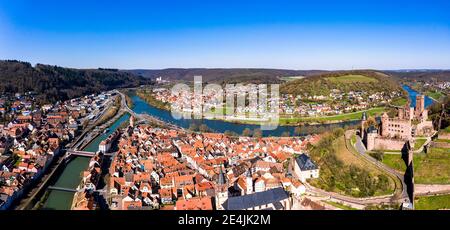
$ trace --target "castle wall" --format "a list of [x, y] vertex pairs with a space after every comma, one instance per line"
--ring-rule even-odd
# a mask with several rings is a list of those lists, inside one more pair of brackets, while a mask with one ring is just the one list
[[385, 137], [398, 137], [403, 139], [407, 139], [411, 138], [411, 132], [412, 132], [410, 120], [405, 120], [397, 119], [393, 118], [395, 119], [388, 119], [383, 122], [382, 127], [383, 125], [383, 129], [382, 136]]
[[443, 139], [450, 140], [450, 133], [449, 133], [441, 132], [443, 133], [439, 133], [438, 138], [439, 139]]
[[367, 151], [368, 149], [369, 151], [374, 149], [375, 147], [375, 141], [378, 136], [378, 134], [374, 133], [368, 133], [367, 135], [366, 144]]
[[368, 147], [369, 152], [371, 150], [402, 150], [403, 147], [405, 143], [405, 140], [397, 139], [392, 139], [386, 138], [378, 137], [374, 139], [374, 145], [372, 149], [369, 149]]
[[433, 131], [433, 125], [432, 121], [424, 121], [418, 124], [417, 123], [416, 130], [416, 135], [424, 135], [431, 134]]

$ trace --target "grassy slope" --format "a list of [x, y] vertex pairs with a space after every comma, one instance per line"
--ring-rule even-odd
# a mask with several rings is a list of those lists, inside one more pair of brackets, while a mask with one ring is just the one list
[[415, 146], [414, 144], [414, 149], [416, 149], [416, 150], [420, 148], [426, 141], [426, 139], [416, 139]]
[[357, 120], [361, 119], [363, 112], [366, 112], [368, 116], [377, 116], [381, 114], [385, 111], [385, 108], [379, 107], [375, 108], [373, 108], [368, 110], [349, 113], [337, 115], [330, 116], [312, 117], [292, 117], [294, 118], [286, 117], [281, 117], [280, 119], [280, 123], [283, 124], [289, 123], [304, 122], [315, 122], [336, 121], [342, 121]]
[[340, 209], [345, 210], [358, 210], [358, 209], [345, 205], [341, 203], [330, 201], [324, 201], [324, 202], [333, 206]]
[[439, 195], [441, 196], [436, 196], [420, 197], [415, 200], [415, 209], [418, 210], [431, 210], [446, 209], [450, 209], [450, 195]]
[[345, 75], [337, 77], [329, 77], [325, 79], [335, 83], [358, 83], [356, 82], [365, 83], [375, 83], [379, 80], [362, 75], [356, 74], [348, 74], [350, 75]]
[[441, 92], [437, 91], [427, 91], [429, 92], [424, 93], [428, 96], [436, 100], [438, 100], [444, 95]]
[[[445, 184], [450, 183], [450, 149], [446, 149], [432, 148], [428, 154], [418, 154], [414, 155], [414, 174], [415, 182], [421, 184]], [[382, 162], [389, 166], [402, 172], [406, 171], [406, 167], [401, 157], [401, 155], [397, 154], [385, 154]]]
[[403, 172], [406, 170], [406, 166], [403, 160], [402, 159], [400, 154], [384, 154], [382, 162], [392, 168], [397, 170], [401, 172]]
[[[334, 143], [334, 148], [336, 149], [335, 154], [336, 158], [344, 163], [344, 167], [349, 167], [352, 165], [358, 168], [366, 170], [372, 175], [376, 176], [384, 173], [374, 166], [358, 157], [353, 153], [348, 150], [345, 145], [345, 140], [343, 136], [337, 139]], [[376, 191], [375, 195], [383, 195], [392, 194], [395, 186], [395, 182], [387, 175], [385, 174], [389, 179], [389, 189], [386, 191], [379, 191], [381, 190]], [[336, 183], [337, 185], [334, 191], [335, 192], [347, 195], [355, 195], [347, 193], [344, 189], [348, 186], [344, 182], [337, 179]], [[325, 170], [322, 166], [320, 176], [325, 178], [330, 177], [336, 177], [335, 175], [331, 175], [329, 170]], [[325, 183], [320, 180], [312, 180], [311, 184], [317, 187], [321, 187], [319, 183]], [[345, 171], [343, 167], [343, 173]], [[349, 189], [355, 189], [354, 187]]]

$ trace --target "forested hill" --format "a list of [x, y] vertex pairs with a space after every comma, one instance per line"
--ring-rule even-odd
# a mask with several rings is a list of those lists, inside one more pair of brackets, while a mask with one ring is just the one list
[[432, 81], [450, 81], [450, 70], [410, 70], [408, 71], [383, 71], [386, 73], [399, 79], [399, 80], [408, 82], [415, 81], [429, 82]]
[[112, 69], [73, 69], [47, 65], [37, 64], [34, 68], [30, 63], [17, 61], [0, 61], [0, 92], [5, 93], [24, 93], [29, 91], [33, 91], [37, 93], [38, 100], [42, 102], [53, 102], [59, 100], [64, 100], [88, 94], [95, 93], [116, 88], [129, 87], [135, 87], [144, 84], [149, 84], [150, 80], [133, 74]]
[[322, 74], [287, 82], [280, 87], [280, 92], [295, 95], [328, 95], [332, 89], [339, 89], [341, 92], [358, 91], [364, 91], [369, 93], [382, 92], [391, 92], [397, 90], [401, 91], [401, 85], [392, 77], [383, 73], [369, 70], [364, 70], [360, 71], [339, 71]]
[[210, 69], [204, 68], [191, 68], [187, 69], [179, 68], [169, 68], [171, 69], [151, 70], [142, 69], [140, 70], [127, 70], [125, 71], [143, 76], [147, 78], [152, 78], [161, 77], [166, 80], [193, 81], [193, 77], [198, 75], [202, 76], [203, 82], [220, 83], [218, 84], [227, 83], [256, 83], [254, 84], [263, 83], [279, 83], [284, 82], [280, 79], [283, 77], [298, 76], [310, 76], [312, 75], [326, 72], [327, 71], [315, 70], [297, 70], [275, 69], [240, 68], [229, 68], [231, 69], [219, 68]]

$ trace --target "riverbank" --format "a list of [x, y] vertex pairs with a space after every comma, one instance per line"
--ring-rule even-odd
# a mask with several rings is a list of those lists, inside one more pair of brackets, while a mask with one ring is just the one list
[[[334, 124], [349, 121], [353, 121], [360, 120], [360, 119], [365, 111], [369, 116], [378, 116], [387, 110], [385, 107], [375, 107], [369, 109], [348, 113], [326, 116], [311, 117], [301, 117], [293, 115], [285, 114], [279, 114], [278, 125], [281, 126], [290, 126], [309, 125], [330, 124]], [[218, 108], [219, 111], [215, 111], [213, 116], [203, 116], [203, 119], [210, 120], [220, 120], [226, 122], [237, 124], [262, 125], [266, 123], [265, 119], [256, 117], [257, 118], [247, 117], [243, 118], [234, 116], [229, 116], [225, 114], [225, 108]], [[153, 107], [171, 112], [170, 106], [165, 103], [159, 101], [150, 94], [141, 90], [137, 90], [136, 95]]]
[[[119, 122], [121, 123], [128, 119], [127, 114], [120, 108], [121, 102], [121, 97], [119, 96], [114, 102], [112, 106], [114, 107], [104, 112], [100, 118], [96, 121], [82, 133], [81, 138], [77, 138], [76, 145], [70, 145], [70, 147], [74, 147], [77, 149], [82, 149], [83, 151], [94, 152], [98, 151], [98, 146], [100, 142], [108, 137], [110, 132], [113, 132], [116, 123]], [[58, 174], [56, 179], [52, 179], [54, 187], [58, 187], [72, 189], [76, 189], [81, 179], [80, 173], [87, 168], [90, 158], [86, 157], [75, 157], [70, 160], [62, 171], [55, 174]], [[67, 210], [71, 208], [74, 193], [65, 191], [48, 190], [47, 187], [52, 183], [47, 183], [47, 186], [42, 187], [43, 191], [40, 191], [38, 197], [42, 197], [44, 195], [48, 196], [47, 199], [39, 199], [43, 203], [39, 205], [42, 209], [48, 209]], [[102, 132], [109, 127], [110, 131], [106, 133]], [[108, 119], [101, 119], [106, 117]]]
[[[77, 188], [81, 181], [81, 172], [87, 169], [90, 159], [89, 157], [83, 157], [79, 156], [73, 158], [66, 166], [57, 179], [53, 186], [56, 187], [75, 189]], [[53, 190], [49, 192], [48, 198], [44, 202], [41, 209], [66, 210], [70, 210], [74, 199], [75, 192], [57, 191]], [[122, 123], [126, 122], [129, 118], [129, 114], [125, 113], [111, 124], [108, 132], [100, 134], [94, 139], [86, 146], [82, 149], [83, 151], [94, 152], [98, 151], [98, 147], [101, 141], [105, 140], [108, 136], [116, 130]]]
[[261, 125], [232, 123], [220, 120], [196, 119], [191, 119], [183, 118], [177, 119], [172, 116], [171, 112], [166, 110], [157, 108], [146, 102], [146, 101], [135, 94], [129, 95], [132, 98], [134, 105], [133, 111], [138, 114], [147, 114], [163, 122], [183, 128], [188, 129], [193, 125], [197, 126], [206, 125], [211, 132], [224, 133], [228, 132], [230, 133], [241, 134], [248, 129], [261, 131], [263, 137], [278, 136], [306, 136], [312, 134], [322, 133], [335, 128], [344, 128], [355, 127], [359, 124], [359, 120], [349, 121], [339, 123], [311, 125], [307, 124], [302, 126], [274, 126], [269, 130], [263, 130]]

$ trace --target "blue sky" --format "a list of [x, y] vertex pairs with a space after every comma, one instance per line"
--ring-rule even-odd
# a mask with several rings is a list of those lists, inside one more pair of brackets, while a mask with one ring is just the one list
[[450, 68], [450, 1], [388, 1], [384, 0], [372, 1], [288, 1], [284, 0], [270, 1], [237, 1], [233, 0], [221, 1], [123, 1], [90, 1], [82, 0], [66, 2], [43, 0], [37, 1], [13, 0], [0, 0], [0, 59], [17, 59], [33, 63], [42, 63], [81, 68], [111, 67], [125, 69], [140, 68], [197, 67], [213, 68], [218, 67], [313, 69], [352, 69], [371, 68], [375, 69]]

